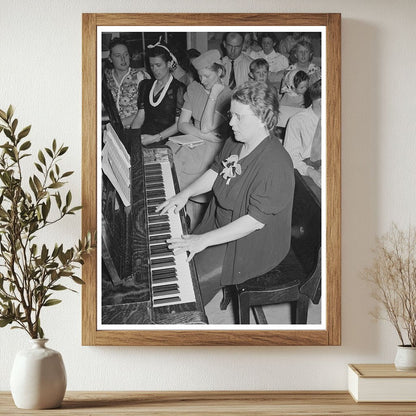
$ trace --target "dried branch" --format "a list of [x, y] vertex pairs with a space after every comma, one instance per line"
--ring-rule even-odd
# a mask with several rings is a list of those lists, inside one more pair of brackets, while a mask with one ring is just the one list
[[374, 258], [372, 266], [364, 270], [363, 277], [372, 284], [374, 290], [372, 295], [383, 307], [383, 311], [372, 314], [379, 319], [387, 319], [394, 327], [402, 345], [409, 344], [416, 347], [416, 229], [410, 226], [406, 232], [399, 229], [396, 224], [392, 224], [390, 231], [378, 239], [374, 251]]

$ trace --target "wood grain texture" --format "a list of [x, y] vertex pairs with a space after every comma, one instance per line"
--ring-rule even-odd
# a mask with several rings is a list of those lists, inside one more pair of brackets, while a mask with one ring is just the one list
[[281, 331], [241, 330], [235, 329], [227, 331], [206, 330], [168, 331], [147, 330], [143, 331], [97, 331], [97, 276], [96, 258], [92, 256], [87, 260], [83, 269], [83, 279], [88, 283], [83, 287], [82, 302], [82, 345], [183, 345], [187, 346], [212, 345], [341, 345], [341, 305], [340, 286], [341, 252], [340, 238], [341, 228], [341, 214], [340, 125], [341, 113], [340, 88], [341, 83], [340, 68], [341, 63], [340, 44], [340, 14], [179, 14], [159, 14], [83, 14], [83, 157], [83, 186], [82, 190], [83, 216], [83, 232], [97, 228], [96, 190], [96, 103], [96, 26], [126, 25], [139, 26], [170, 26], [241, 25], [286, 26], [290, 25], [307, 26], [325, 26], [327, 30], [327, 251], [326, 259], [327, 279], [327, 291], [326, 304], [327, 330], [299, 330]]
[[416, 378], [416, 371], [400, 371], [396, 369], [394, 364], [349, 364], [349, 367], [359, 376], [363, 378]]
[[180, 416], [189, 415], [220, 416], [229, 415], [284, 416], [297, 415], [322, 416], [331, 415], [390, 416], [415, 415], [415, 403], [356, 403], [347, 392], [332, 391], [328, 392], [320, 391], [314, 391], [278, 392], [274, 391], [208, 392], [187, 392], [67, 392], [61, 408], [42, 411], [16, 409], [13, 403], [11, 395], [7, 392], [0, 392], [0, 415], [33, 415], [46, 414], [50, 416], [70, 415], [75, 416], [87, 415], [91, 416], [98, 415], [124, 416], [133, 415], [159, 415]]
[[327, 104], [326, 108], [327, 124], [327, 228], [327, 252], [326, 257], [327, 263], [327, 279], [328, 345], [341, 345], [341, 222], [341, 14], [329, 14], [327, 28]]

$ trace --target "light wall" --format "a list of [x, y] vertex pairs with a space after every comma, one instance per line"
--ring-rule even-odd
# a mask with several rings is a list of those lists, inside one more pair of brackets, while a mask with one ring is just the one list
[[[49, 144], [54, 137], [71, 146], [62, 167], [77, 171], [70, 182], [76, 204], [80, 199], [81, 177], [81, 13], [89, 12], [342, 12], [342, 347], [81, 347], [81, 297], [67, 292], [62, 304], [45, 311], [44, 324], [51, 347], [62, 352], [68, 375], [68, 390], [183, 390], [346, 389], [346, 363], [393, 362], [397, 339], [389, 324], [374, 321], [368, 314], [373, 307], [368, 286], [359, 277], [360, 269], [369, 264], [375, 236], [385, 231], [393, 220], [402, 226], [415, 221], [416, 208], [416, 124], [415, 73], [416, 3], [412, 0], [258, 0], [212, 0], [208, 2], [159, 0], [148, 1], [84, 0], [0, 0], [0, 108], [4, 109], [12, 102], [23, 125], [32, 124], [31, 138], [35, 149]], [[10, 371], [15, 352], [27, 346], [28, 337], [20, 331], [0, 329], [0, 390], [7, 390]], [[48, 242], [73, 243], [80, 235], [80, 215], [46, 236]]]

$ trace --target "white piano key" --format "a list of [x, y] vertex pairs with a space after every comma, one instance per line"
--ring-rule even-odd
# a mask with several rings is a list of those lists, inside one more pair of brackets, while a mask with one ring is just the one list
[[[179, 293], [165, 294], [153, 294], [153, 307], [157, 307], [173, 305], [191, 302], [195, 302], [195, 297], [189, 263], [186, 261], [187, 257], [187, 253], [175, 254], [171, 253], [157, 258], [168, 257], [174, 257], [176, 263], [173, 267], [175, 267], [178, 280], [177, 283], [179, 287]], [[167, 199], [175, 195], [175, 190], [170, 163], [167, 161], [160, 163], [164, 185], [166, 198]], [[183, 230], [181, 220], [179, 214], [175, 214], [173, 208], [167, 213], [170, 226], [170, 230], [169, 234], [174, 238], [181, 238], [183, 234]], [[173, 266], [172, 265], [161, 267], [154, 265], [150, 270], [164, 270]], [[151, 287], [160, 287], [164, 283], [153, 282]], [[151, 235], [162, 235], [168, 232], [162, 232]], [[155, 301], [161, 302], [155, 305]], [[151, 214], [155, 216], [160, 214]], [[159, 242], [152, 244], [161, 244]]]

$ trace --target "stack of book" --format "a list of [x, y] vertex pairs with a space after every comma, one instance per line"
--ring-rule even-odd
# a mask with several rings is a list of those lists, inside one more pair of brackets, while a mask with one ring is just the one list
[[393, 364], [348, 364], [348, 388], [350, 393], [356, 402], [416, 402], [416, 371], [398, 371]]

